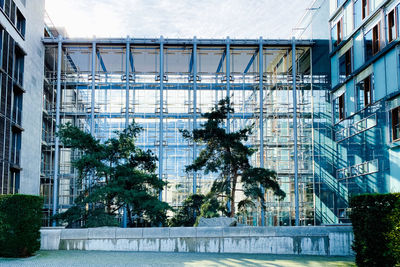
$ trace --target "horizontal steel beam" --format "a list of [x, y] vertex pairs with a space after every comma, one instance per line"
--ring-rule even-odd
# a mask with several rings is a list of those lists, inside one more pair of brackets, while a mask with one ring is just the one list
[[[160, 39], [158, 38], [96, 38], [95, 42], [98, 44], [111, 45], [118, 45], [125, 46], [128, 39], [131, 45], [154, 45], [158, 46], [160, 43]], [[164, 45], [191, 45], [195, 42], [200, 46], [225, 46], [228, 39], [164, 39], [163, 40]], [[267, 40], [263, 39], [262, 43], [264, 47], [269, 47], [284, 46], [291, 48], [292, 41], [289, 39], [271, 39]], [[229, 39], [231, 46], [253, 46], [258, 49], [260, 42], [259, 39]], [[63, 44], [72, 44], [76, 45], [83, 44], [91, 44], [95, 40], [91, 38], [63, 38]], [[296, 40], [296, 46], [312, 46], [315, 42], [311, 40]], [[55, 38], [47, 37], [42, 39], [44, 44], [57, 44], [57, 39]]]

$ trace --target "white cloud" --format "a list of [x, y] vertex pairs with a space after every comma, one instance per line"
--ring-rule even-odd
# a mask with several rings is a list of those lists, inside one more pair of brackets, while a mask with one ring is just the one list
[[190, 38], [194, 36], [201, 38], [224, 38], [228, 35], [232, 38], [258, 38], [262, 36], [266, 38], [291, 38], [292, 30], [312, 0], [200, 0], [72, 0], [46, 0], [46, 8], [49, 15], [56, 26], [64, 26], [71, 37], [91, 37], [95, 35], [99, 37], [124, 37], [128, 35], [132, 37], [158, 37], [162, 35], [167, 38]]

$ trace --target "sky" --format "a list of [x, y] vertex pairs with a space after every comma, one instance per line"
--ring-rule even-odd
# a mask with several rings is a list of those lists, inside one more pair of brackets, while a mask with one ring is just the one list
[[306, 11], [312, 0], [46, 0], [46, 10], [54, 25], [65, 27], [69, 37], [125, 37], [129, 35], [132, 38], [157, 38], [162, 35], [166, 38], [191, 38], [195, 36], [199, 38], [224, 38], [228, 36], [232, 39], [241, 38], [254, 38], [285, 39], [290, 38], [294, 35], [292, 30]]

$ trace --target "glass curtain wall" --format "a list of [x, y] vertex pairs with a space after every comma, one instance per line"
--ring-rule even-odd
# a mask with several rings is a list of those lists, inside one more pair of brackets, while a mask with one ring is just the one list
[[[144, 128], [136, 143], [142, 148], [152, 150], [162, 162], [158, 172], [168, 184], [161, 194], [162, 199], [177, 208], [190, 193], [207, 193], [217, 174], [185, 173], [185, 166], [191, 163], [202, 148], [185, 140], [178, 130], [198, 128], [204, 121], [200, 114], [209, 111], [221, 99], [229, 95], [235, 110], [225, 126], [227, 130], [237, 130], [249, 125], [254, 125], [254, 131], [246, 144], [258, 149], [251, 160], [254, 167], [262, 165], [276, 171], [282, 188], [288, 196], [280, 203], [270, 192], [266, 191], [267, 209], [265, 213], [265, 225], [294, 225], [294, 219], [293, 108], [292, 46], [290, 41], [280, 46], [263, 43], [261, 54], [259, 41], [211, 40], [149, 40], [121, 40], [117, 43], [114, 39], [86, 42], [66, 39], [62, 45], [61, 96], [60, 113], [62, 124], [69, 122], [103, 141], [113, 136], [113, 131], [123, 129], [126, 124], [126, 113]], [[300, 221], [303, 225], [314, 224], [312, 90], [310, 46], [304, 45], [296, 48], [297, 80], [298, 143], [300, 207]], [[54, 170], [54, 149], [56, 83], [57, 49], [56, 42], [49, 39], [46, 43], [46, 50], [43, 133], [42, 152], [42, 180], [41, 191], [45, 199], [44, 212], [51, 215], [52, 189]], [[70, 162], [80, 155], [66, 147], [60, 146], [59, 205], [60, 210], [70, 207], [82, 188], [77, 185], [76, 178], [77, 174]], [[240, 221], [250, 225], [261, 225], [262, 210], [258, 207], [238, 215]], [[263, 97], [260, 102], [260, 84]], [[262, 115], [260, 103], [264, 106]], [[125, 107], [127, 98], [129, 106]]]

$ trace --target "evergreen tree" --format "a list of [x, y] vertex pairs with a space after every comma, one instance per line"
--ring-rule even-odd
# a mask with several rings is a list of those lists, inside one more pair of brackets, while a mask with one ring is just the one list
[[159, 179], [155, 173], [157, 157], [149, 150], [143, 151], [135, 145], [135, 140], [142, 129], [134, 121], [129, 127], [119, 132], [115, 132], [115, 136], [102, 143], [91, 135], [70, 124], [61, 126], [58, 134], [63, 145], [81, 154], [73, 163], [78, 172], [78, 188], [83, 188], [75, 201], [75, 205], [56, 217], [64, 221], [67, 221], [70, 227], [77, 226], [88, 227], [117, 225], [116, 213], [126, 206], [128, 221], [128, 225], [133, 226], [133, 218], [138, 218], [152, 225], [164, 224], [166, 220], [166, 211], [171, 208], [167, 203], [159, 201], [158, 196], [159, 191], [167, 184]]
[[204, 202], [205, 198], [205, 196], [201, 194], [191, 194], [183, 201], [182, 206], [178, 208], [174, 215], [169, 221], [169, 225], [173, 227], [184, 226], [191, 227], [195, 224], [196, 220], [196, 216], [200, 214], [200, 209]]
[[[235, 217], [235, 202], [238, 182], [242, 182], [243, 191], [246, 198], [239, 203], [239, 208], [251, 202], [259, 200], [263, 209], [265, 204], [264, 194], [260, 186], [273, 190], [274, 194], [281, 199], [285, 198], [285, 194], [280, 188], [277, 182], [276, 172], [261, 168], [254, 168], [250, 165], [249, 158], [254, 154], [256, 150], [244, 144], [248, 139], [252, 132], [252, 126], [232, 132], [228, 132], [223, 128], [223, 124], [227, 121], [228, 113], [234, 113], [229, 98], [225, 98], [218, 103], [210, 112], [203, 114], [207, 121], [201, 125], [201, 128], [195, 129], [191, 132], [187, 130], [182, 130], [181, 132], [185, 138], [205, 146], [191, 165], [186, 167], [186, 172], [204, 170], [204, 174], [213, 173], [218, 173], [219, 175], [212, 185], [210, 195], [224, 201], [230, 200], [230, 211], [228, 215], [231, 217]], [[205, 206], [203, 213], [207, 212]]]

